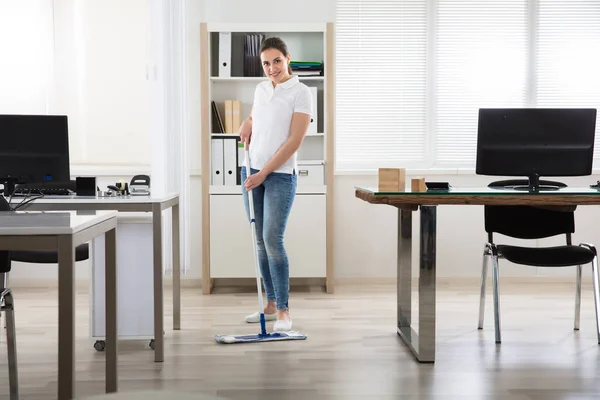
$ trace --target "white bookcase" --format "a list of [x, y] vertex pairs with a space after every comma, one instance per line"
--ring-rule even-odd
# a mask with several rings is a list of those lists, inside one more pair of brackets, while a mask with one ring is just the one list
[[[292, 62], [323, 62], [323, 72], [317, 76], [298, 74], [301, 81], [311, 88], [316, 96], [316, 117], [298, 153], [298, 182], [297, 191], [285, 234], [285, 244], [290, 263], [291, 281], [308, 278], [321, 282], [329, 293], [333, 292], [333, 149], [334, 125], [333, 76], [333, 23], [311, 24], [248, 24], [202, 23], [201, 28], [201, 112], [202, 201], [203, 292], [209, 295], [216, 281], [256, 277], [250, 226], [244, 210], [239, 172], [244, 156], [237, 133], [239, 122], [247, 118], [251, 110], [255, 88], [258, 83], [269, 78], [254, 75], [262, 72], [257, 44], [256, 58], [244, 55], [252, 52], [245, 50], [245, 43], [252, 43], [252, 35], [279, 36], [287, 43]], [[223, 123], [218, 122], [214, 109], [215, 105]], [[233, 106], [225, 107], [228, 100], [234, 101]], [[221, 125], [224, 129], [226, 133], [220, 131]]]

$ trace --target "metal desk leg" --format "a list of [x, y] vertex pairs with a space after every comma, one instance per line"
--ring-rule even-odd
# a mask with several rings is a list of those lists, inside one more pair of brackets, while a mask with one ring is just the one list
[[75, 249], [72, 235], [62, 235], [58, 237], [58, 304], [59, 308], [58, 313], [58, 400], [70, 400], [74, 398], [74, 360], [75, 338], [75, 326], [74, 322], [75, 308], [74, 283], [75, 253]]
[[419, 362], [434, 362], [435, 358], [436, 276], [436, 206], [420, 206], [420, 213], [421, 224], [420, 231], [420, 265], [419, 288], [419, 330], [418, 334], [411, 326], [411, 282], [412, 278], [411, 263], [411, 238], [412, 220], [411, 211], [399, 210], [398, 231], [398, 294], [398, 324], [397, 331], [399, 335], [411, 350]]
[[164, 362], [164, 341], [163, 302], [163, 278], [162, 257], [163, 253], [162, 244], [162, 212], [160, 204], [153, 204], [153, 250], [154, 276], [154, 341], [155, 362]]
[[398, 238], [397, 261], [397, 312], [398, 332], [405, 341], [410, 341], [412, 336], [416, 337], [416, 333], [411, 329], [411, 295], [412, 267], [411, 263], [412, 253], [412, 211], [398, 209]]
[[117, 302], [117, 282], [116, 259], [116, 229], [113, 228], [105, 233], [105, 293], [106, 357], [106, 363], [105, 367], [106, 371], [106, 380], [105, 384], [107, 393], [117, 392], [118, 372], [117, 358], [118, 346], [118, 340], [117, 317], [118, 313]]
[[180, 231], [179, 208], [179, 204], [175, 204], [172, 208], [172, 239], [173, 273], [173, 330], [180, 330], [180, 284], [181, 276], [180, 253], [181, 249], [180, 244]]

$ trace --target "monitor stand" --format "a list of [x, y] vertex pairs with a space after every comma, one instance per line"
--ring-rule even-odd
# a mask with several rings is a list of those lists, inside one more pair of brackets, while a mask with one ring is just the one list
[[540, 181], [538, 174], [534, 172], [529, 176], [527, 185], [516, 185], [512, 186], [512, 189], [517, 190], [533, 192], [546, 191], [554, 191], [567, 186], [560, 182], [544, 181]]

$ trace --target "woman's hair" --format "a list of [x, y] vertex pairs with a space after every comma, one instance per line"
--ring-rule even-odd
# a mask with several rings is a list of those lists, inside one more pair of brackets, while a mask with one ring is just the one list
[[[264, 40], [261, 45], [260, 53], [268, 49], [274, 49], [279, 50], [286, 58], [288, 55], [288, 49], [286, 44], [281, 38], [277, 37], [269, 37]], [[292, 76], [292, 70], [290, 65], [288, 63], [288, 73]]]

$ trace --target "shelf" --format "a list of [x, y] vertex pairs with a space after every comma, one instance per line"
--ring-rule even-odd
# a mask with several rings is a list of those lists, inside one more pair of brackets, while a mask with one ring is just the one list
[[[240, 185], [230, 185], [218, 186], [210, 185], [210, 195], [242, 195], [242, 190]], [[296, 190], [296, 194], [317, 194], [319, 195], [326, 194], [327, 190], [326, 185], [305, 185], [299, 184]]]
[[[213, 82], [250, 82], [254, 83], [264, 81], [268, 79], [265, 77], [212, 77], [209, 79]], [[299, 76], [299, 80], [304, 81], [324, 81], [324, 76]]]

